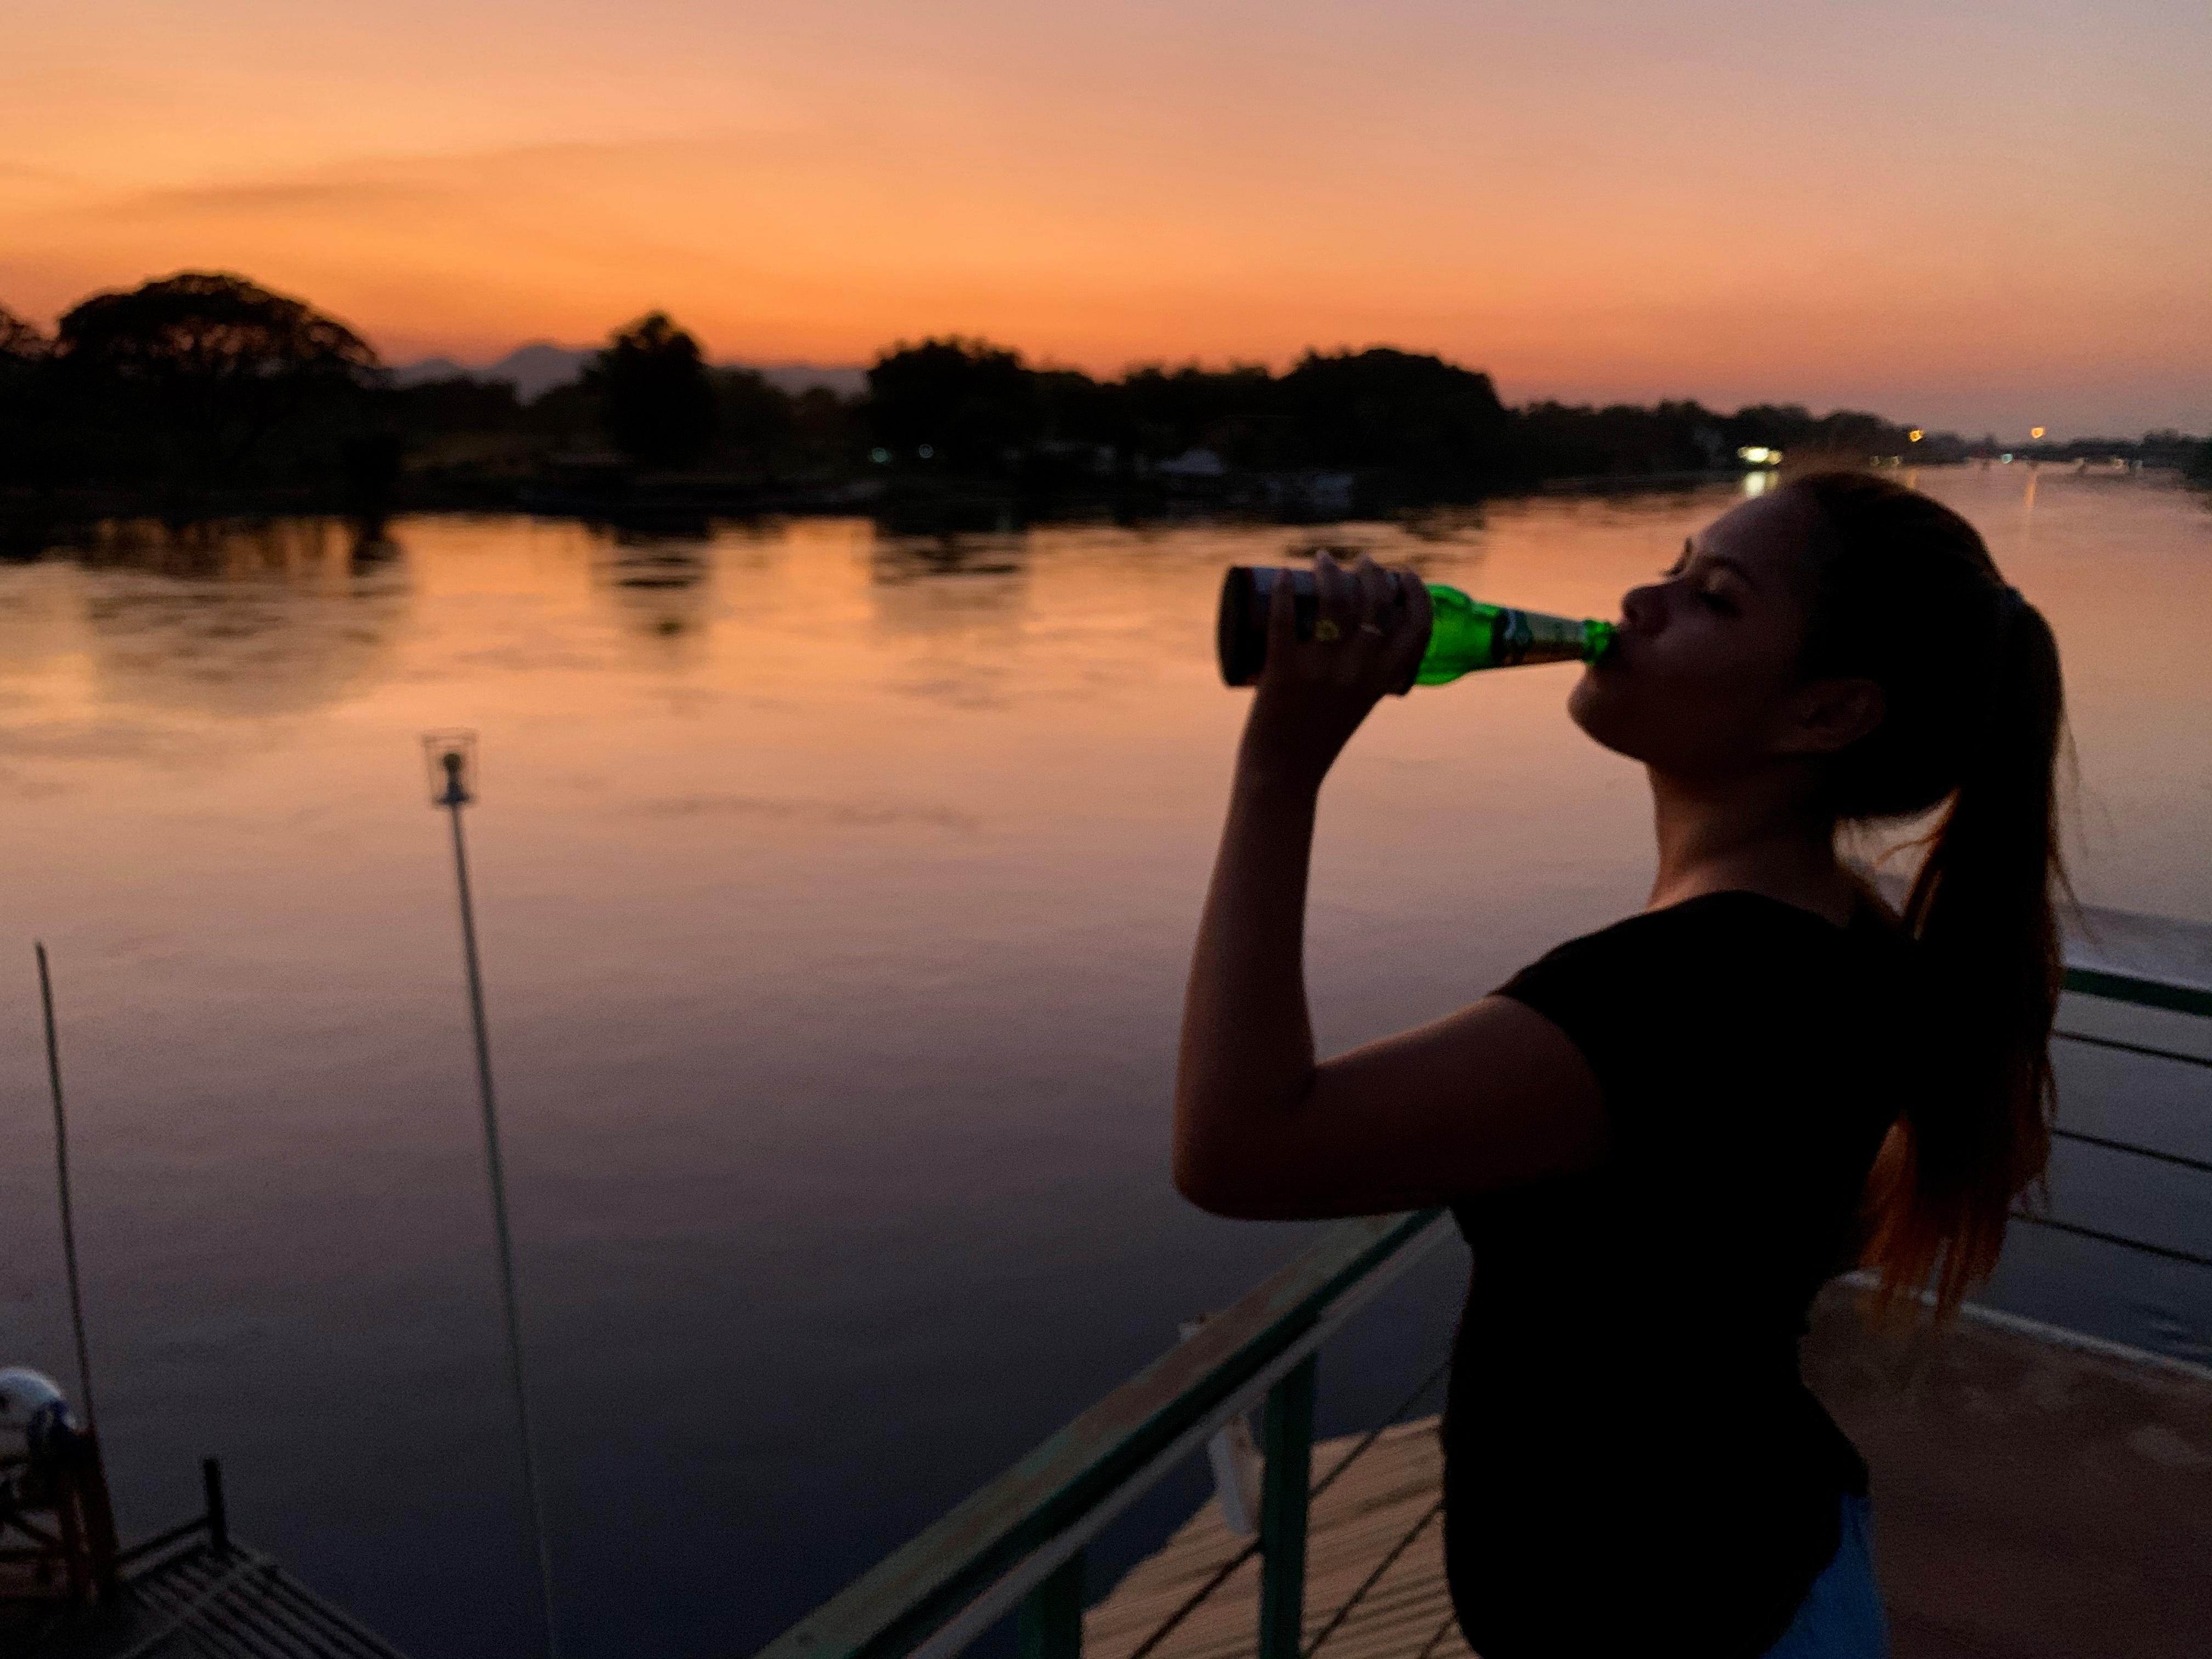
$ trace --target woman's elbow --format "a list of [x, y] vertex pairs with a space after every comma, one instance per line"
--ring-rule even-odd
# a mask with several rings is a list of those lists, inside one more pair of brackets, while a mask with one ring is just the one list
[[1244, 1220], [1280, 1219], [1296, 1212], [1296, 1206], [1285, 1206], [1279, 1193], [1272, 1192], [1264, 1180], [1257, 1179], [1248, 1161], [1240, 1161], [1234, 1166], [1218, 1158], [1203, 1157], [1179, 1147], [1174, 1161], [1173, 1181], [1178, 1194], [1198, 1208], [1221, 1218]]
[[1178, 1194], [1194, 1206], [1211, 1213], [1217, 1213], [1216, 1176], [1205, 1162], [1179, 1145], [1175, 1150], [1172, 1174], [1173, 1183]]
[[1235, 1188], [1217, 1160], [1207, 1158], [1184, 1146], [1177, 1146], [1174, 1158], [1173, 1180], [1177, 1193], [1188, 1202], [1208, 1213], [1226, 1218], [1251, 1218], [1240, 1205]]

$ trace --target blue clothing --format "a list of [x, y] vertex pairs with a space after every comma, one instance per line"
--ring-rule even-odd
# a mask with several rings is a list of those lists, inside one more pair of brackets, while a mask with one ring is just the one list
[[1842, 1497], [1841, 1537], [1837, 1552], [1814, 1581], [1783, 1637], [1763, 1656], [1763, 1659], [1887, 1659], [1889, 1646], [1886, 1616], [1875, 1572], [1871, 1552], [1869, 1499], [1863, 1496], [1846, 1493]]

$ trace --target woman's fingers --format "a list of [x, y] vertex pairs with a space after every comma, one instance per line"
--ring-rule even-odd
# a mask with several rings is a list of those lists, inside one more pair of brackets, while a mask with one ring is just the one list
[[1323, 549], [1315, 558], [1314, 569], [1317, 611], [1312, 636], [1315, 643], [1334, 647], [1329, 660], [1333, 665], [1340, 657], [1342, 646], [1354, 623], [1352, 601], [1348, 592], [1348, 578], [1332, 552]]
[[1297, 600], [1285, 570], [1271, 586], [1267, 614], [1267, 678], [1328, 685], [1343, 690], [1401, 693], [1408, 687], [1431, 624], [1428, 593], [1409, 569], [1383, 567], [1364, 554], [1348, 564], [1324, 549], [1316, 553], [1313, 566], [1314, 603], [1311, 628], [1300, 638]]
[[1339, 682], [1349, 685], [1364, 684], [1372, 677], [1377, 653], [1376, 647], [1385, 636], [1387, 580], [1371, 558], [1364, 553], [1346, 574], [1351, 600], [1351, 623], [1338, 668]]
[[1400, 567], [1389, 573], [1395, 580], [1400, 619], [1392, 635], [1388, 653], [1389, 672], [1385, 680], [1394, 693], [1400, 696], [1410, 690], [1433, 628], [1433, 605], [1426, 586], [1410, 568]]

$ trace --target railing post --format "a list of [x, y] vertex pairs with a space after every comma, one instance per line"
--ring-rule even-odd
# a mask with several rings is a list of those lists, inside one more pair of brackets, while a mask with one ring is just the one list
[[1301, 1650], [1310, 1479], [1316, 1381], [1316, 1357], [1308, 1356], [1269, 1391], [1265, 1407], [1262, 1439], [1265, 1463], [1260, 1530], [1262, 1560], [1257, 1659], [1297, 1659]]
[[1037, 1584], [1021, 1602], [1017, 1617], [1018, 1659], [1079, 1659], [1082, 1644], [1084, 1557], [1079, 1552]]

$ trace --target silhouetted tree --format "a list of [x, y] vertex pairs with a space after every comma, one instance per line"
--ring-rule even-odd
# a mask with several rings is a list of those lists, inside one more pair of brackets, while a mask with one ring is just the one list
[[543, 442], [561, 448], [580, 448], [599, 441], [605, 430], [599, 397], [581, 380], [550, 386], [524, 407], [524, 428]]
[[793, 422], [788, 466], [797, 475], [819, 479], [841, 477], [862, 462], [869, 444], [862, 399], [843, 398], [830, 388], [817, 386], [806, 389], [790, 400]]
[[742, 369], [716, 371], [712, 380], [719, 406], [719, 428], [724, 448], [738, 464], [765, 472], [774, 472], [786, 456], [794, 434], [795, 421], [792, 398], [757, 372]]
[[615, 447], [635, 463], [650, 467], [684, 466], [701, 460], [713, 443], [720, 419], [717, 395], [696, 339], [663, 313], [654, 312], [616, 333], [585, 371], [584, 387], [597, 401], [602, 427]]
[[35, 328], [5, 308], [0, 307], [0, 484], [18, 484], [35, 482], [41, 468], [47, 422], [40, 417], [48, 391], [50, 343]]
[[1153, 363], [1133, 368], [1125, 374], [1119, 387], [1132, 432], [1132, 446], [1143, 456], [1158, 459], [1198, 447], [1214, 450], [1237, 466], [1263, 467], [1279, 464], [1273, 376], [1264, 366], [1234, 364], [1224, 371], [1207, 371], [1193, 363], [1173, 370]]
[[955, 471], [994, 472], [1006, 469], [1010, 453], [1035, 441], [1041, 430], [1040, 409], [1033, 377], [1017, 352], [955, 336], [911, 345], [901, 343], [870, 367], [867, 416], [872, 436], [899, 464], [933, 465]]
[[1278, 385], [1287, 459], [1293, 465], [1387, 470], [1417, 494], [1464, 494], [1502, 476], [1507, 468], [1510, 420], [1488, 376], [1426, 355], [1377, 347], [1357, 353], [1308, 354]]
[[1655, 407], [1620, 404], [1596, 408], [1546, 401], [1528, 404], [1519, 412], [1516, 432], [1516, 471], [1528, 478], [1697, 471], [1729, 464], [1737, 442], [1754, 441], [1731, 436], [1729, 421], [1692, 401], [1663, 402]]
[[1032, 377], [1041, 435], [1048, 441], [1106, 445], [1122, 451], [1130, 448], [1135, 434], [1125, 388], [1117, 383], [1103, 383], [1079, 371], [1069, 368], [1034, 371]]
[[279, 475], [296, 477], [338, 466], [342, 451], [369, 417], [368, 393], [381, 377], [375, 352], [343, 323], [234, 275], [186, 271], [125, 291], [96, 295], [60, 319], [54, 349], [77, 420], [76, 440], [96, 475], [142, 480], [149, 471], [171, 486], [234, 483]]
[[522, 429], [526, 413], [514, 382], [505, 380], [481, 380], [464, 375], [418, 383], [398, 389], [392, 396], [403, 425], [410, 438], [437, 437], [466, 434], [504, 434]]
[[9, 366], [40, 359], [46, 354], [50, 343], [36, 328], [3, 307], [0, 307], [0, 366]]

